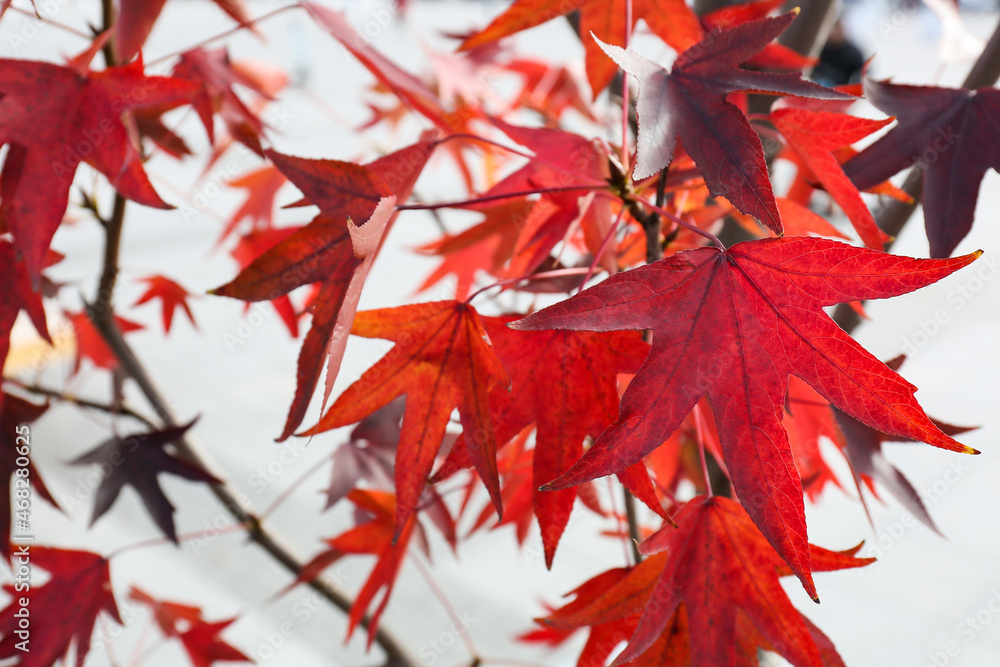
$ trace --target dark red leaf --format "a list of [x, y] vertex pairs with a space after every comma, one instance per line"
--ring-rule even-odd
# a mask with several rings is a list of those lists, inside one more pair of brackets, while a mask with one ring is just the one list
[[100, 464], [111, 467], [110, 473], [105, 476], [97, 490], [91, 525], [108, 511], [125, 485], [131, 485], [139, 495], [144, 505], [162, 532], [176, 544], [177, 540], [173, 518], [174, 508], [161, 489], [156, 476], [161, 473], [169, 473], [197, 482], [219, 483], [216, 478], [201, 468], [180, 459], [169, 452], [165, 447], [181, 437], [193, 425], [193, 421], [185, 426], [169, 428], [121, 437], [113, 437], [95, 448], [71, 461], [73, 465]]
[[[29, 591], [15, 579], [15, 585], [5, 584], [4, 589], [12, 598], [7, 607], [0, 611], [0, 659], [19, 658], [21, 667], [51, 667], [58, 659], [68, 657], [71, 647], [75, 645], [76, 667], [82, 667], [89, 652], [99, 614], [103, 611], [118, 623], [122, 623], [112, 591], [108, 561], [100, 555], [83, 551], [67, 550], [33, 545], [29, 547], [30, 568], [40, 568], [50, 573], [51, 579], [42, 586], [32, 582]], [[19, 636], [18, 631], [25, 631], [16, 614], [26, 608], [31, 622], [26, 634]], [[30, 601], [26, 607], [19, 603], [23, 597]], [[26, 640], [26, 644], [19, 648], [18, 643]]]
[[547, 486], [555, 490], [612, 473], [635, 463], [667, 439], [706, 392], [712, 402], [724, 456], [736, 492], [755, 523], [813, 596], [801, 485], [782, 422], [788, 376], [794, 373], [840, 409], [875, 427], [953, 451], [974, 452], [940, 431], [912, 397], [916, 388], [862, 348], [830, 319], [823, 307], [850, 300], [882, 298], [910, 292], [942, 278], [973, 261], [980, 253], [949, 260], [924, 260], [901, 257], [818, 238], [796, 237], [745, 242], [722, 252], [712, 247], [686, 251], [616, 276], [510, 326], [520, 329], [558, 328], [580, 330], [653, 329], [653, 346], [649, 358], [623, 395], [619, 421], [607, 430], [567, 474]]
[[898, 119], [899, 123], [884, 136], [845, 164], [843, 169], [860, 190], [873, 187], [908, 166], [915, 165], [925, 171], [923, 198], [925, 224], [932, 257], [948, 257], [972, 227], [981, 182], [988, 168], [1000, 169], [1000, 128], [996, 125], [1000, 112], [1000, 90], [989, 88], [974, 90], [893, 84], [889, 82], [865, 79], [865, 94], [875, 107]]
[[198, 85], [181, 79], [145, 75], [141, 62], [81, 75], [76, 69], [35, 61], [0, 60], [0, 143], [9, 145], [0, 179], [0, 210], [26, 263], [33, 284], [37, 282], [49, 244], [66, 211], [70, 188], [79, 163], [86, 162], [105, 175], [120, 195], [147, 206], [169, 208], [151, 186], [124, 123], [126, 111], [193, 99]]
[[680, 54], [669, 72], [657, 63], [616, 46], [603, 44], [602, 48], [627, 72], [638, 77], [640, 88], [637, 104], [639, 130], [634, 178], [641, 179], [651, 176], [670, 163], [679, 139], [700, 169], [712, 194], [724, 196], [740, 211], [755, 217], [779, 235], [782, 228], [760, 140], [741, 110], [727, 99], [729, 94], [742, 91], [778, 93], [825, 99], [851, 99], [847, 95], [801, 79], [798, 73], [775, 74], [746, 70], [738, 66], [760, 51], [789, 25], [796, 13], [790, 13], [779, 17], [759, 19], [706, 35], [699, 43]]

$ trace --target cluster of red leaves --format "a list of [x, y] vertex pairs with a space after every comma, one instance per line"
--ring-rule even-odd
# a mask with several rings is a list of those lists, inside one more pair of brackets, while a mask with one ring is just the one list
[[[568, 69], [510, 55], [497, 41], [565, 13], [570, 6], [550, 0], [517, 0], [481, 32], [463, 36], [458, 54], [433, 54], [434, 76], [424, 80], [390, 61], [353, 30], [343, 13], [304, 0], [298, 5], [371, 73], [390, 107], [372, 105], [373, 121], [394, 124], [411, 113], [430, 126], [415, 143], [366, 163], [295, 157], [272, 150], [259, 110], [287, 81], [230, 60], [225, 49], [195, 48], [179, 56], [169, 76], [147, 76], [139, 52], [165, 2], [122, 2], [114, 45], [125, 63], [96, 71], [89, 65], [111, 34], [66, 64], [0, 60], [0, 144], [8, 147], [0, 178], [0, 360], [6, 357], [11, 327], [22, 310], [48, 338], [41, 294], [52, 239], [66, 212], [74, 177], [83, 161], [105, 176], [119, 195], [144, 205], [167, 209], [143, 170], [144, 141], [177, 158], [191, 152], [161, 116], [190, 104], [213, 143], [212, 161], [236, 141], [268, 162], [229, 184], [247, 195], [221, 233], [240, 269], [215, 295], [273, 304], [294, 338], [303, 314], [311, 318], [298, 359], [296, 391], [278, 440], [297, 434], [326, 371], [319, 417], [304, 437], [358, 424], [335, 456], [328, 506], [346, 497], [356, 508], [357, 525], [327, 541], [295, 583], [306, 582], [346, 555], [368, 554], [378, 560], [350, 610], [349, 636], [369, 612], [371, 641], [408, 549], [429, 544], [420, 518], [428, 519], [455, 549], [458, 522], [481, 483], [490, 497], [473, 526], [514, 524], [520, 541], [537, 519], [549, 568], [577, 500], [604, 515], [591, 481], [612, 474], [663, 521], [640, 548], [648, 559], [591, 578], [524, 639], [557, 643], [583, 627], [591, 632], [579, 664], [603, 664], [622, 641], [629, 642], [615, 665], [755, 665], [758, 649], [776, 651], [796, 665], [841, 665], [831, 641], [792, 606], [777, 580], [792, 573], [817, 601], [812, 572], [865, 566], [870, 560], [809, 545], [803, 504], [836, 480], [820, 449], [825, 439], [842, 449], [859, 488], [879, 483], [935, 528], [909, 482], [880, 454], [883, 440], [919, 441], [956, 452], [975, 453], [951, 437], [965, 430], [931, 420], [913, 398], [916, 388], [857, 344], [823, 310], [834, 304], [897, 296], [930, 284], [975, 261], [978, 253], [948, 259], [970, 229], [980, 182], [987, 168], [998, 168], [997, 91], [913, 87], [865, 80], [864, 94], [899, 123], [861, 153], [851, 146], [894, 121], [850, 116], [854, 94], [804, 81], [798, 72], [810, 62], [773, 42], [796, 15], [770, 17], [777, 0], [750, 3], [697, 18], [682, 1], [577, 2], [590, 91], [597, 96], [621, 69], [639, 80], [635, 153], [562, 128], [564, 114], [576, 113], [590, 123], [600, 119]], [[50, 583], [32, 589], [32, 609], [51, 612], [33, 631], [45, 649], [21, 664], [50, 665], [74, 646], [82, 664], [100, 611], [118, 619], [107, 560], [94, 554], [33, 547], [33, 562], [53, 575]], [[475, 212], [483, 219], [420, 249], [444, 258], [420, 290], [455, 276], [455, 299], [356, 312], [367, 277], [399, 215], [407, 209], [449, 207]], [[79, 465], [121, 459], [97, 491], [93, 521], [109, 510], [124, 485], [134, 486], [163, 534], [176, 542], [172, 505], [156, 482], [161, 471], [212, 484], [216, 478], [179, 458], [173, 447], [191, 425], [110, 439], [72, 462]], [[924, 200], [932, 260], [890, 255], [861, 191], [906, 198], [885, 181], [915, 161], [930, 172]], [[218, 637], [232, 620], [207, 623], [199, 608], [159, 601], [134, 588], [131, 597], [149, 606], [164, 636], [179, 640], [196, 666], [246, 658]], [[746, 114], [749, 92], [784, 96], [766, 117], [798, 175], [783, 197], [774, 192], [757, 126]], [[419, 177], [439, 149], [455, 161], [468, 196], [447, 206], [409, 204]], [[521, 294], [575, 294], [535, 312], [481, 314], [471, 302], [484, 275]], [[331, 394], [351, 335], [392, 341], [392, 349], [335, 399]], [[159, 299], [165, 333], [179, 307], [194, 324], [186, 289], [170, 277], [154, 274], [134, 306]], [[109, 370], [118, 362], [84, 312], [66, 314], [77, 336], [77, 356]], [[807, 207], [813, 190], [824, 189], [849, 218], [865, 248], [818, 237], [845, 235]], [[624, 48], [639, 19], [679, 55], [669, 70]], [[318, 213], [301, 226], [277, 227], [272, 219], [279, 191], [288, 181]], [[4, 394], [0, 446], [16, 448], [15, 424], [35, 420], [46, 408]], [[502, 105], [475, 83], [475, 73], [487, 68], [520, 78], [522, 87]], [[435, 486], [471, 468], [456, 517]], [[756, 238], [724, 249], [713, 235], [728, 216]], [[14, 603], [0, 612], [0, 658], [15, 655]], [[704, 457], [712, 456], [736, 499], [714, 496]], [[214, 0], [232, 19], [251, 27], [241, 2]], [[544, 128], [513, 124], [507, 114], [535, 110]], [[11, 554], [9, 510], [0, 529]], [[706, 495], [681, 498], [684, 481]], [[40, 477], [32, 473], [35, 490], [52, 501]], [[122, 332], [142, 328], [116, 315]]]

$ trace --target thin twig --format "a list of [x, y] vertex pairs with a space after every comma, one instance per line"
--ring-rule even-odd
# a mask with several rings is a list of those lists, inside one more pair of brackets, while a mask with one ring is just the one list
[[[106, 237], [102, 271], [96, 301], [86, 305], [88, 316], [119, 363], [121, 370], [134, 380], [164, 425], [168, 427], [176, 426], [178, 422], [129, 345], [125, 341], [115, 320], [112, 306], [114, 289], [119, 269], [119, 250], [126, 205], [126, 200], [116, 192], [112, 215], [107, 221], [105, 232]], [[222, 482], [208, 487], [239, 524], [244, 524], [250, 538], [298, 578], [305, 563], [262, 524], [261, 519], [242, 506], [237, 493]], [[386, 653], [388, 666], [411, 667], [416, 664], [388, 632], [379, 627], [373, 638]], [[319, 578], [313, 578], [307, 585], [345, 613], [350, 613], [353, 602], [345, 595]], [[189, 438], [183, 437], [174, 442], [179, 457], [208, 470], [207, 457], [198, 450]], [[101, 0], [106, 30], [114, 24], [114, 10], [112, 0]], [[105, 50], [105, 57], [109, 66], [116, 63], [114, 50]], [[366, 629], [370, 628], [370, 618], [366, 615], [359, 623]]]
[[579, 191], [591, 191], [604, 189], [606, 184], [599, 185], [582, 185], [558, 186], [486, 195], [458, 201], [435, 203], [400, 205], [395, 208], [398, 210], [435, 210], [445, 208], [460, 208], [487, 202], [558, 192]]
[[480, 294], [490, 289], [497, 287], [504, 287], [532, 281], [581, 275], [588, 273], [588, 269], [581, 267], [572, 267], [563, 269], [557, 269], [549, 271], [529, 274], [513, 278], [505, 279], [489, 284], [479, 289], [466, 298], [465, 303], [469, 303]]
[[3, 382], [12, 384], [24, 391], [37, 395], [55, 399], [59, 401], [64, 402], [114, 415], [128, 416], [141, 422], [151, 428], [155, 428], [154, 422], [127, 406], [117, 406], [81, 398], [71, 394], [33, 384], [28, 384], [14, 378], [3, 377]]
[[598, 179], [592, 178], [549, 160], [539, 155], [528, 153], [496, 141], [470, 133], [454, 133], [437, 141], [439, 145], [451, 140], [463, 140], [481, 142], [501, 149], [512, 154], [543, 164], [555, 170], [582, 180], [588, 180], [599, 187], [606, 187], [606, 183]]
[[150, 66], [175, 58], [192, 49], [201, 47], [229, 36], [235, 34], [248, 27], [254, 26], [258, 23], [291, 9], [299, 8], [301, 5], [296, 3], [278, 8], [223, 32], [217, 34], [182, 50], [175, 52], [147, 61], [145, 65]]
[[94, 36], [71, 26], [39, 15], [33, 11], [29, 11], [13, 6], [9, 6], [9, 11], [15, 12], [42, 22], [89, 41], [93, 39]]
[[[641, 206], [646, 207], [677, 224], [709, 240], [721, 250], [725, 251], [726, 247], [718, 237], [711, 233], [696, 226], [660, 207], [634, 194], [626, 194], [626, 202], [632, 202]], [[662, 248], [659, 241], [657, 229], [655, 242], [649, 245], [656, 249], [651, 252], [649, 246], [647, 250], [647, 260], [654, 256], [658, 259], [662, 258]], [[632, 211], [634, 216], [638, 213], [638, 220], [644, 218], [649, 215], [641, 209]], [[652, 233], [647, 230], [647, 238]]]
[[452, 628], [458, 633], [472, 660], [478, 661], [478, 652], [464, 621], [433, 577], [434, 576], [416, 553], [412, 552], [409, 555], [410, 561], [415, 567], [452, 622]]
[[327, 463], [332, 460], [332, 455], [324, 457], [306, 470], [296, 479], [265, 508], [260, 514], [260, 519], [265, 519], [271, 516], [305, 481], [319, 470]]
[[[112, 38], [107, 40], [102, 49], [105, 61], [106, 67], [110, 68], [119, 65], [119, 59], [117, 49], [116, 40]], [[114, 4], [111, 0], [102, 0], [102, 22], [103, 28], [102, 32], [106, 31], [116, 24], [116, 16]]]

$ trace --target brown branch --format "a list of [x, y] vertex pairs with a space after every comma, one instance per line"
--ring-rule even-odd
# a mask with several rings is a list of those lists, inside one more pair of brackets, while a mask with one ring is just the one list
[[624, 503], [627, 521], [632, 556], [635, 565], [639, 564], [643, 560], [639, 550], [639, 543], [641, 539], [638, 522], [635, 499], [633, 495], [627, 488], [623, 487]]
[[841, 0], [788, 0], [782, 9], [787, 12], [799, 8], [799, 14], [791, 24], [777, 39], [779, 43], [790, 48], [804, 56], [817, 57], [825, 44], [839, 16], [842, 4]]
[[[116, 358], [124, 374], [134, 380], [165, 426], [172, 427], [178, 424], [167, 404], [132, 350], [125, 341], [113, 317], [110, 291], [100, 291], [101, 302], [87, 305], [87, 313], [105, 342]], [[235, 519], [245, 526], [249, 537], [289, 571], [297, 577], [301, 574], [305, 563], [264, 526], [259, 518], [241, 505], [236, 494], [224, 482], [208, 487]], [[387, 654], [387, 667], [410, 667], [416, 664], [406, 653], [391, 634], [380, 627], [375, 634], [375, 640]], [[353, 602], [335, 588], [320, 580], [314, 579], [307, 584], [334, 605], [349, 614]], [[208, 468], [203, 456], [187, 437], [174, 442], [179, 457], [203, 468]], [[117, 255], [106, 251], [104, 272], [102, 274], [101, 289], [113, 289], [114, 280], [105, 281], [104, 276], [117, 274]], [[115, 247], [110, 237], [115, 230], [120, 234], [121, 223], [109, 226], [107, 249]], [[370, 620], [367, 614], [361, 621], [362, 628], [369, 629]]]
[[[113, 315], [112, 299], [119, 268], [119, 249], [126, 205], [124, 197], [116, 193], [111, 217], [105, 221], [105, 246], [102, 271], [95, 303], [85, 304], [88, 316], [117, 360], [123, 373], [134, 380], [164, 425], [170, 428], [178, 423], [167, 404], [130, 347], [125, 341]], [[305, 563], [263, 525], [261, 519], [242, 506], [236, 493], [224, 482], [208, 486], [237, 522], [245, 526], [249, 537], [289, 571], [297, 577], [302, 573]], [[386, 667], [411, 667], [416, 664], [388, 632], [379, 627], [374, 638], [386, 654]], [[307, 583], [315, 591], [345, 613], [349, 613], [353, 603], [348, 597], [326, 582], [315, 578]], [[179, 457], [207, 470], [206, 458], [188, 438], [182, 438], [174, 443]], [[113, 0], [102, 0], [102, 12], [105, 30], [115, 23]], [[112, 66], [118, 62], [112, 40], [103, 49], [107, 65]], [[366, 615], [359, 624], [367, 630], [370, 626], [370, 618]]]
[[151, 428], [155, 428], [154, 422], [141, 414], [126, 406], [118, 406], [82, 398], [38, 385], [25, 383], [14, 378], [4, 377], [2, 382], [12, 384], [23, 391], [36, 395], [45, 397], [114, 415], [120, 415], [133, 418]]
[[[102, 21], [103, 31], [106, 31], [116, 24], [116, 14], [113, 0], [102, 0]], [[119, 64], [115, 37], [113, 34], [110, 40], [109, 38], [102, 49], [106, 67], [112, 67]]]
[[[177, 426], [178, 422], [134, 353], [125, 341], [113, 316], [112, 297], [118, 271], [118, 253], [126, 200], [116, 194], [114, 211], [107, 224], [104, 263], [97, 298], [94, 304], [87, 304], [88, 315], [105, 342], [116, 358], [124, 374], [134, 380], [158, 416], [167, 427]], [[263, 526], [261, 520], [242, 506], [236, 494], [222, 483], [209, 486], [213, 493], [237, 521], [245, 526], [251, 539], [297, 577], [301, 574], [305, 563]], [[379, 627], [375, 635], [375, 640], [387, 654], [387, 666], [409, 667], [415, 664], [390, 633]], [[308, 585], [334, 605], [346, 613], [350, 612], [352, 601], [335, 588], [320, 580], [314, 578]], [[174, 442], [180, 457], [200, 467], [207, 468], [204, 457], [187, 437]], [[361, 621], [362, 628], [369, 629], [370, 620], [367, 614]]]
[[[876, 218], [876, 224], [887, 234], [895, 238], [900, 234], [910, 220], [922, 197], [924, 171], [916, 166], [909, 173], [901, 189], [913, 198], [909, 203], [893, 200], [880, 210]], [[1000, 76], [1000, 25], [998, 25], [963, 83], [963, 87], [971, 90], [994, 85]], [[857, 312], [845, 302], [836, 307], [833, 318], [847, 333], [851, 333], [862, 321]], [[893, 244], [891, 240], [884, 246], [887, 252]]]

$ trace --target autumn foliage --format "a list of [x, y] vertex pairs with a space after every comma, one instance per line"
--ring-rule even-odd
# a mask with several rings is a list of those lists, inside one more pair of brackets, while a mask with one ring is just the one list
[[[859, 495], [885, 488], [931, 528], [938, 529], [907, 478], [881, 455], [883, 441], [921, 442], [961, 456], [978, 452], [953, 439], [966, 430], [929, 418], [899, 368], [872, 355], [831, 317], [831, 306], [899, 296], [927, 286], [975, 262], [981, 253], [951, 256], [973, 225], [980, 182], [988, 168], [1000, 169], [1000, 91], [902, 85], [866, 77], [862, 87], [827, 88], [802, 77], [814, 61], [775, 42], [797, 17], [764, 0], [699, 17], [682, 0], [516, 0], [486, 27], [455, 37], [455, 52], [435, 54], [436, 71], [424, 78], [382, 55], [337, 9], [304, 0], [280, 11], [302, 12], [369, 71], [379, 100], [366, 127], [394, 128], [407, 118], [423, 128], [380, 155], [290, 156], [261, 114], [288, 80], [234, 59], [219, 44], [193, 47], [151, 75], [142, 51], [165, 3], [120, 0], [84, 52], [57, 63], [0, 59], [0, 355], [6, 359], [19, 313], [48, 341], [54, 313], [71, 326], [77, 344], [73, 374], [90, 365], [114, 378], [110, 400], [79, 402], [80, 409], [110, 412], [118, 425], [68, 463], [74, 466], [114, 465], [93, 495], [90, 522], [100, 521], [131, 488], [163, 537], [182, 549], [192, 536], [177, 533], [174, 505], [157, 480], [166, 474], [209, 486], [251, 538], [306, 586], [342, 558], [374, 556], [366, 581], [352, 600], [329, 599], [395, 664], [412, 664], [379, 623], [408, 552], [426, 547], [429, 528], [457, 550], [481, 528], [513, 525], [519, 542], [538, 529], [547, 568], [560, 567], [560, 540], [577, 510], [617, 519], [622, 529], [605, 538], [637, 543], [632, 560], [583, 582], [518, 640], [553, 645], [587, 634], [578, 665], [756, 665], [759, 650], [776, 652], [798, 667], [842, 665], [833, 642], [792, 604], [779, 580], [793, 575], [818, 603], [813, 573], [868, 566], [857, 545], [830, 550], [810, 543], [804, 507], [836, 480], [820, 443], [832, 442], [849, 464]], [[228, 503], [240, 490], [221, 470], [208, 471], [188, 437], [199, 428], [195, 415], [175, 417], [128, 346], [136, 312], [157, 315], [164, 334], [197, 321], [190, 305], [196, 295], [202, 308], [233, 299], [274, 309], [299, 351], [287, 406], [256, 417], [270, 438], [330, 447], [324, 433], [350, 426], [348, 441], [329, 452], [333, 475], [325, 507], [352, 505], [354, 521], [303, 561], [279, 557], [265, 515]], [[115, 587], [149, 611], [164, 642], [177, 642], [194, 666], [249, 659], [244, 650], [221, 637], [234, 618], [209, 621], [201, 613], [205, 600], [160, 600], [130, 581], [112, 586], [116, 554], [143, 544], [97, 553], [30, 544], [31, 565], [51, 577], [22, 593], [12, 585], [0, 619], [0, 658], [38, 667], [86, 657], [100, 617], [121, 624]], [[175, 128], [176, 110], [188, 110], [210, 143], [209, 165], [237, 146], [254, 154], [254, 166], [228, 184], [244, 203], [223, 223], [219, 240], [240, 267], [207, 295], [189, 294], [184, 276], [145, 275], [137, 301], [115, 297], [124, 210], [132, 207], [191, 208], [152, 184], [143, 162], [153, 153], [189, 160], [191, 139]], [[68, 393], [7, 372], [0, 407], [0, 470], [11, 485], [0, 523], [3, 552], [17, 568], [20, 497], [56, 503], [38, 468], [22, 464], [23, 425], [45, 419], [49, 402], [74, 400]], [[413, 302], [359, 311], [367, 280], [396, 226], [447, 209], [461, 209], [469, 223], [416, 250], [439, 262], [430, 276], [409, 276]], [[78, 287], [53, 283], [46, 272], [64, 258], [50, 246], [60, 225], [80, 216], [96, 218], [107, 247], [97, 289], [85, 292], [83, 309], [58, 309], [60, 294]], [[931, 259], [891, 254], [871, 202], [912, 196], [887, 181], [909, 167], [927, 172], [922, 196]], [[585, 82], [564, 66], [518, 55], [504, 38], [573, 12], [587, 67]], [[351, 348], [351, 336], [388, 341], [392, 347], [342, 392], [334, 384]], [[435, 202], [414, 196], [418, 183], [441, 170], [458, 175], [454, 200]], [[503, 105], [478, 93], [475, 73], [489, 69], [517, 83]], [[658, 63], [628, 48], [636, 30], [647, 30], [677, 57]], [[214, 0], [239, 30], [261, 29], [243, 2]], [[628, 512], [604, 504], [597, 480], [615, 475]], [[31, 609], [31, 653], [20, 647], [19, 607]], [[133, 411], [124, 390], [135, 384], [155, 418]], [[923, 165], [917, 158], [946, 136], [951, 143], [939, 160]], [[771, 182], [774, 161], [794, 167], [790, 185]], [[863, 95], [885, 116], [862, 118], [852, 105]], [[814, 192], [826, 192], [837, 216], [817, 213]], [[279, 203], [299, 216], [293, 227], [274, 223]], [[444, 286], [447, 297], [427, 302], [419, 293]], [[750, 100], [764, 96], [768, 111], [749, 113]]]

